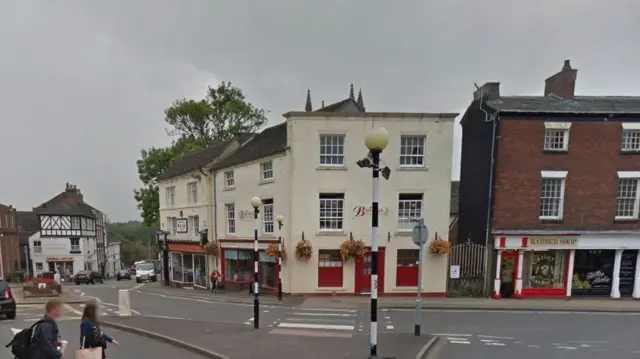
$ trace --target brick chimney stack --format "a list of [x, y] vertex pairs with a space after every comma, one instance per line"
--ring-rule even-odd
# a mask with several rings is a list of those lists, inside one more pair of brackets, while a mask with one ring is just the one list
[[67, 182], [66, 184], [65, 191], [65, 196], [68, 198], [80, 201], [82, 202], [83, 200], [83, 196], [80, 190], [81, 189], [78, 189], [76, 185], [71, 184]]
[[553, 75], [545, 80], [545, 85], [544, 96], [548, 96], [552, 94], [562, 98], [563, 99], [573, 99], [575, 92], [575, 87], [577, 76], [577, 69], [572, 69], [569, 58], [564, 63], [563, 67], [560, 72]]
[[474, 92], [474, 100], [478, 100], [484, 98], [484, 100], [497, 100], [500, 96], [500, 82], [488, 82], [483, 85]]

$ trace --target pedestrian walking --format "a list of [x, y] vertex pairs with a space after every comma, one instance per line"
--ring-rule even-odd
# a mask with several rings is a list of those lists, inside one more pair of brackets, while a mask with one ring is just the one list
[[220, 272], [215, 268], [214, 268], [211, 273], [210, 275], [211, 287], [211, 291], [213, 292], [217, 292], [221, 276]]
[[90, 301], [85, 306], [82, 317], [80, 328], [80, 345], [81, 351], [84, 349], [91, 349], [100, 348], [102, 353], [102, 359], [106, 358], [107, 343], [111, 343], [117, 347], [119, 346], [119, 343], [100, 329], [99, 316], [99, 307], [97, 301]]
[[62, 354], [58, 348], [61, 344], [59, 336], [59, 329], [56, 320], [61, 316], [62, 306], [63, 304], [60, 300], [52, 299], [45, 304], [45, 316], [34, 325], [31, 340], [31, 346], [29, 359], [57, 359], [62, 358]]

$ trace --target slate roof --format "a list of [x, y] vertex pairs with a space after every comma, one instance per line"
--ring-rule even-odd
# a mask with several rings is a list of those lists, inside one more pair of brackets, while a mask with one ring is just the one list
[[232, 154], [214, 165], [212, 169], [219, 169], [226, 168], [272, 155], [285, 151], [287, 148], [287, 121], [282, 123], [265, 129], [256, 135]]
[[71, 215], [82, 216], [90, 218], [96, 218], [94, 211], [92, 207], [83, 202], [75, 202], [71, 203], [63, 202], [56, 205], [50, 207], [48, 206], [38, 211], [38, 214], [51, 215]]
[[360, 107], [355, 100], [351, 98], [347, 98], [340, 101], [326, 106], [312, 112], [343, 112], [348, 111], [354, 109], [358, 112], [365, 112], [365, 110]]
[[191, 172], [214, 161], [217, 157], [221, 155], [234, 140], [242, 143], [248, 140], [254, 134], [247, 133], [243, 133], [234, 138], [217, 144], [202, 150], [184, 156], [174, 162], [171, 166], [164, 170], [162, 174], [158, 176], [157, 180], [167, 179]]
[[450, 204], [450, 214], [453, 214], [458, 215], [459, 197], [460, 182], [458, 181], [452, 181], [451, 185]]
[[491, 100], [486, 102], [489, 107], [500, 112], [511, 113], [528, 113], [551, 114], [600, 114], [605, 115], [614, 114], [640, 114], [640, 97], [608, 96], [576, 96], [572, 99], [563, 99], [553, 96], [505, 96], [495, 100]]

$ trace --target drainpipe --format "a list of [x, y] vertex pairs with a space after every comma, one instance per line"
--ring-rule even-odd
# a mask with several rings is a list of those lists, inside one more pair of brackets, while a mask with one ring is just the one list
[[487, 117], [485, 122], [493, 122], [491, 153], [490, 165], [489, 182], [487, 195], [488, 203], [486, 215], [485, 251], [484, 265], [485, 273], [485, 290], [487, 294], [490, 290], [489, 286], [491, 282], [488, 276], [491, 272], [489, 267], [490, 261], [490, 257], [493, 252], [493, 247], [490, 242], [491, 234], [491, 219], [492, 215], [493, 193], [494, 177], [495, 171], [496, 139], [497, 129], [499, 118], [498, 114], [488, 114], [485, 110], [481, 108], [485, 113]]
[[[216, 181], [217, 171], [212, 171], [212, 176], [211, 174], [212, 179], [213, 201], [213, 223], [209, 226], [213, 227], [214, 239], [216, 241], [218, 240], [217, 211], [217, 196]], [[218, 257], [215, 257], [214, 262], [215, 260], [215, 268], [218, 269]], [[220, 250], [218, 256], [221, 254]]]

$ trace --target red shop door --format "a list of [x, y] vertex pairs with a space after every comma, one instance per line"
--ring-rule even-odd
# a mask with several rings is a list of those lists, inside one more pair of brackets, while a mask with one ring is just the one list
[[[355, 294], [370, 294], [371, 290], [371, 283], [372, 257], [369, 247], [362, 259], [356, 261], [355, 270]], [[378, 292], [379, 294], [384, 292], [384, 274], [385, 252], [385, 248], [379, 248], [378, 257]]]

